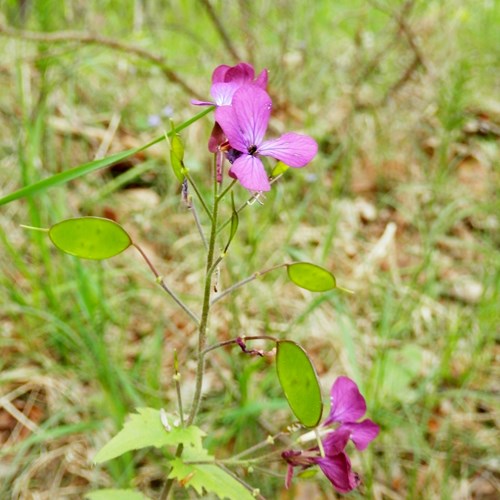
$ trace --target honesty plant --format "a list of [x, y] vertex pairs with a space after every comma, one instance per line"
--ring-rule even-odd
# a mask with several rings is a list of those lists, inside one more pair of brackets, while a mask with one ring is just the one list
[[[267, 70], [263, 70], [256, 78], [253, 66], [243, 62], [233, 66], [220, 65], [213, 71], [211, 93], [214, 101], [192, 101], [197, 105], [206, 106], [205, 110], [189, 120], [143, 146], [82, 165], [21, 189], [0, 199], [0, 205], [69, 181], [122, 160], [166, 139], [169, 143], [173, 178], [180, 182], [182, 197], [192, 213], [200, 238], [200, 247], [206, 251], [200, 304], [187, 303], [179, 297], [154, 266], [138, 242], [117, 222], [98, 217], [78, 217], [56, 222], [49, 228], [30, 228], [46, 231], [53, 244], [62, 251], [80, 258], [101, 260], [113, 257], [131, 247], [136, 249], [154, 274], [157, 283], [196, 327], [198, 342], [194, 359], [196, 367], [194, 396], [187, 410], [181, 396], [181, 372], [177, 354], [173, 352], [174, 381], [177, 397], [177, 408], [136, 408], [122, 428], [95, 456], [95, 463], [102, 463], [134, 450], [150, 447], [164, 448], [165, 481], [159, 499], [169, 498], [173, 488], [193, 488], [199, 495], [212, 494], [218, 497], [239, 500], [263, 498], [259, 490], [249, 485], [246, 479], [254, 465], [266, 465], [280, 455], [287, 464], [286, 487], [290, 487], [294, 468], [306, 469], [316, 464], [339, 492], [349, 492], [359, 484], [359, 477], [352, 469], [346, 450], [350, 439], [359, 450], [364, 450], [379, 432], [378, 426], [369, 419], [357, 422], [366, 413], [366, 404], [355, 383], [346, 377], [339, 377], [332, 386], [330, 413], [321, 426], [323, 404], [318, 379], [312, 360], [304, 348], [292, 340], [272, 337], [264, 333], [247, 337], [236, 331], [233, 339], [219, 341], [209, 327], [212, 306], [265, 274], [286, 268], [288, 278], [297, 286], [315, 293], [343, 290], [329, 270], [308, 262], [285, 262], [256, 272], [223, 288], [219, 282], [216, 291], [213, 281], [239, 230], [239, 213], [252, 206], [261, 192], [270, 190], [280, 175], [268, 176], [262, 158], [273, 158], [289, 167], [300, 168], [311, 162], [319, 151], [316, 141], [309, 136], [291, 132], [274, 139], [265, 139], [272, 108], [272, 101], [266, 90], [268, 78]], [[278, 382], [298, 425], [290, 426], [283, 422], [279, 434], [223, 460], [208, 453], [203, 444], [203, 436], [218, 429], [203, 430], [196, 425], [201, 406], [206, 357], [213, 351], [224, 346], [235, 346], [248, 356], [274, 356]], [[179, 132], [215, 109], [214, 127], [209, 143], [209, 151], [214, 153], [213, 172], [207, 171], [201, 181], [212, 185], [211, 198], [204, 196], [184, 159], [184, 146]], [[296, 437], [296, 429], [314, 431], [318, 444], [308, 449], [285, 449], [276, 443], [286, 433], [288, 442], [300, 443], [304, 435]], [[144, 495], [130, 490], [99, 490], [86, 496], [92, 500], [104, 498], [145, 499]], [[269, 350], [249, 348], [246, 344], [258, 340], [269, 343]], [[223, 165], [225, 158], [230, 163], [229, 178], [224, 182]], [[271, 453], [258, 454], [266, 447], [274, 447]], [[247, 198], [239, 205], [234, 201], [238, 196]], [[230, 216], [223, 217], [223, 202]], [[236, 188], [238, 183], [251, 193]], [[242, 467], [246, 474], [238, 474]]]

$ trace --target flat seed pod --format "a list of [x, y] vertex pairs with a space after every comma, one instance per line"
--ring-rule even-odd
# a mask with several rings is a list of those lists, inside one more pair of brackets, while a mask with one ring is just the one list
[[307, 262], [297, 262], [287, 266], [287, 272], [290, 279], [299, 287], [315, 292], [322, 292], [331, 290], [336, 288], [336, 280], [333, 274], [321, 267]]
[[96, 217], [82, 217], [78, 218], [68, 219], [55, 224], [49, 229], [49, 236], [54, 245], [59, 249], [64, 252], [81, 258], [99, 260], [106, 259], [117, 255], [129, 247], [132, 243], [131, 239], [127, 232], [117, 223], [108, 219]]
[[290, 167], [284, 163], [280, 161], [275, 165], [275, 166], [272, 171], [271, 175], [272, 177], [276, 177], [281, 174], [285, 173]]
[[322, 415], [323, 407], [320, 387], [315, 369], [305, 350], [299, 345], [292, 341], [284, 340], [277, 342], [277, 351], [276, 364], [279, 381], [291, 409], [299, 421], [306, 427], [316, 427], [320, 421]]

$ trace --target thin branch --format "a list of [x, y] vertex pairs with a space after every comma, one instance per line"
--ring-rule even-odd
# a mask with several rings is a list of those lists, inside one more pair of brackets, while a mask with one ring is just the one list
[[197, 197], [205, 211], [207, 215], [211, 221], [213, 220], [213, 216], [197, 185], [187, 169], [186, 169], [184, 173], [185, 176], [189, 182], [190, 185], [192, 186]]
[[211, 306], [217, 302], [229, 294], [233, 292], [239, 288], [252, 281], [267, 273], [280, 268], [289, 265], [286, 263], [282, 263], [266, 270], [256, 272], [250, 276], [239, 282], [233, 285], [222, 292], [211, 301]]
[[122, 42], [112, 38], [95, 34], [75, 31], [41, 32], [15, 29], [0, 23], [0, 35], [25, 40], [36, 42], [57, 43], [67, 43], [72, 42], [84, 45], [99, 45], [144, 59], [159, 67], [168, 80], [182, 88], [189, 95], [200, 99], [204, 98], [172, 70], [163, 57], [138, 46]]
[[148, 265], [155, 276], [156, 277], [156, 281], [162, 288], [177, 304], [183, 310], [189, 315], [196, 325], [200, 325], [200, 320], [195, 313], [191, 311], [187, 305], [183, 303], [181, 299], [170, 289], [140, 246], [134, 243], [131, 244], [137, 249]]
[[213, 8], [208, 0], [198, 0], [205, 9], [221, 38], [226, 48], [236, 62], [241, 59], [237, 52], [220, 20], [220, 17], [214, 12]]
[[203, 243], [205, 249], [207, 250], [208, 248], [208, 243], [202, 227], [199, 218], [197, 210], [194, 204], [193, 203], [193, 199], [189, 200], [189, 209], [192, 213], [198, 230]]
[[260, 500], [265, 500], [265, 496], [264, 498], [260, 493], [260, 491], [258, 488], [254, 488], [243, 480], [238, 475], [234, 473], [223, 464], [219, 462], [216, 462], [216, 465], [223, 470], [234, 479], [249, 491], [251, 492], [254, 497]]
[[209, 352], [218, 348], [233, 344], [236, 344], [242, 347], [241, 341], [245, 342], [247, 340], [268, 340], [276, 343], [278, 340], [274, 337], [269, 336], [265, 335], [261, 335], [257, 336], [247, 336], [237, 337], [236, 339], [232, 339], [215, 344], [208, 347], [201, 352], [201, 355], [204, 356]]

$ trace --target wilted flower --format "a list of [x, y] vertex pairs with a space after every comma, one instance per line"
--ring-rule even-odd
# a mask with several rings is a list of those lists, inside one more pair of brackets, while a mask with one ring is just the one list
[[346, 377], [339, 377], [332, 386], [331, 393], [331, 408], [330, 413], [323, 426], [335, 423], [341, 424], [338, 428], [326, 434], [322, 441], [324, 456], [320, 453], [319, 447], [315, 447], [305, 451], [288, 450], [282, 453], [282, 457], [288, 462], [286, 484], [287, 489], [291, 483], [294, 467], [305, 469], [317, 464], [338, 492], [346, 493], [356, 488], [360, 482], [358, 474], [352, 471], [350, 459], [344, 451], [350, 438], [359, 450], [364, 450], [368, 445], [379, 433], [379, 428], [373, 421], [366, 419], [359, 423], [355, 421], [364, 416], [366, 409], [366, 403], [357, 386], [353, 381]]
[[244, 85], [237, 89], [232, 97], [232, 104], [217, 107], [215, 114], [216, 119], [229, 143], [233, 160], [229, 175], [236, 179], [246, 188], [252, 191], [270, 191], [270, 186], [268, 178], [259, 156], [269, 156], [279, 160], [291, 167], [302, 167], [311, 161], [317, 152], [317, 144], [311, 137], [295, 133], [287, 133], [276, 139], [264, 141], [264, 136], [267, 128], [272, 106], [271, 98], [265, 91], [254, 85]]

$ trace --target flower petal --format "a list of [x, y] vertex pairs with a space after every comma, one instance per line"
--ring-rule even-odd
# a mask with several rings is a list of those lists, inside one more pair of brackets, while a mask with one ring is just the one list
[[351, 435], [350, 437], [353, 442], [358, 450], [364, 450], [369, 444], [372, 440], [376, 438], [380, 430], [379, 426], [369, 419], [366, 419], [359, 423], [352, 422], [346, 423], [341, 426], [338, 431], [344, 429], [349, 430]]
[[255, 80], [255, 85], [263, 89], [265, 91], [268, 83], [268, 73], [267, 69], [264, 69]]
[[233, 148], [241, 152], [247, 152], [250, 144], [248, 144], [245, 136], [240, 126], [235, 112], [232, 106], [221, 106], [216, 108], [215, 113], [215, 120], [220, 126], [224, 134], [227, 138], [232, 148]]
[[219, 146], [223, 144], [227, 140], [219, 124], [215, 121], [208, 144], [208, 148], [210, 152], [215, 153], [219, 151]]
[[212, 83], [224, 82], [226, 74], [231, 67], [227, 65], [221, 65], [217, 67], [216, 67], [212, 75]]
[[253, 83], [255, 72], [253, 66], [245, 62], [241, 62], [235, 66], [228, 69], [224, 77], [224, 82], [237, 82], [240, 86], [249, 83]]
[[336, 422], [354, 422], [363, 416], [366, 412], [366, 403], [364, 398], [361, 394], [355, 382], [347, 377], [341, 376], [334, 383], [331, 390], [331, 409], [328, 417], [322, 425], [327, 425]]
[[342, 493], [346, 493], [356, 488], [359, 484], [359, 478], [352, 470], [350, 461], [347, 455], [343, 452], [330, 457], [318, 458], [316, 461], [323, 472], [337, 490]]
[[202, 101], [194, 99], [192, 99], [191, 102], [191, 104], [201, 106], [213, 106], [217, 103], [206, 101]]
[[239, 87], [237, 83], [231, 82], [221, 82], [217, 83], [214, 83], [211, 88], [211, 94], [214, 99], [215, 104], [218, 106], [231, 105], [232, 99], [234, 94], [238, 87]]
[[263, 165], [259, 158], [246, 154], [244, 154], [236, 159], [229, 170], [229, 175], [239, 181], [243, 187], [251, 191], [270, 191], [270, 186], [269, 181]]
[[244, 85], [237, 90], [233, 95], [232, 106], [237, 117], [237, 120], [241, 130], [246, 139], [248, 147], [254, 145], [259, 147], [263, 140], [268, 124], [272, 106], [272, 101], [267, 92], [254, 85]]
[[351, 436], [351, 431], [343, 426], [333, 431], [328, 433], [322, 442], [326, 456], [331, 456], [336, 455], [343, 452]]
[[316, 141], [309, 136], [295, 133], [287, 133], [276, 139], [266, 141], [258, 148], [258, 153], [264, 156], [270, 156], [279, 160], [292, 167], [302, 167], [311, 161], [316, 154], [318, 149]]

